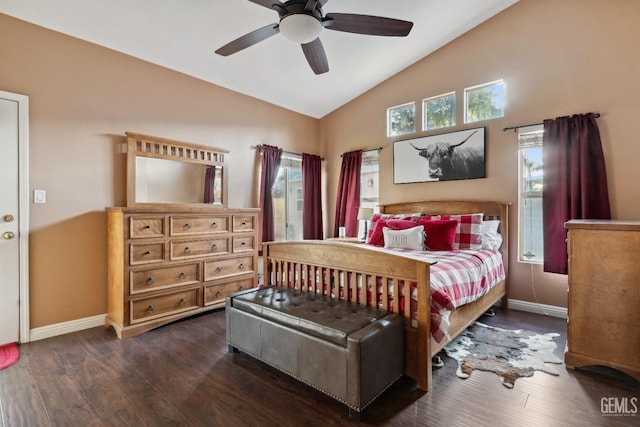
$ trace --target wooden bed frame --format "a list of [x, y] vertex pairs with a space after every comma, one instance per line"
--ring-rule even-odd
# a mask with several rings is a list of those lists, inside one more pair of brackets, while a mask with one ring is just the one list
[[[370, 301], [382, 301], [383, 308], [405, 317], [405, 373], [416, 380], [420, 389], [427, 391], [432, 388], [431, 359], [451, 341], [445, 340], [439, 343], [432, 339], [430, 318], [431, 296], [429, 284], [429, 262], [411, 259], [399, 255], [377, 250], [368, 245], [335, 241], [263, 242], [264, 284], [293, 287], [309, 292], [322, 293], [330, 287], [334, 297], [363, 304], [367, 303], [366, 286], [357, 286], [364, 283], [391, 283], [393, 295], [411, 295], [410, 282], [416, 282], [418, 296], [417, 319], [412, 322], [410, 304], [405, 303], [401, 309], [399, 298], [392, 298], [389, 305], [388, 286], [381, 286], [381, 296], [377, 285], [369, 290], [377, 295], [371, 295]], [[484, 201], [424, 201], [380, 205], [380, 212], [385, 214], [418, 213], [429, 215], [447, 215], [483, 212], [485, 220], [496, 219], [501, 220], [500, 231], [503, 237], [502, 251], [505, 273], [508, 277], [509, 237], [508, 208], [511, 203]], [[502, 307], [507, 307], [507, 278], [478, 300], [460, 307], [450, 314], [449, 336], [453, 339], [502, 298]]]

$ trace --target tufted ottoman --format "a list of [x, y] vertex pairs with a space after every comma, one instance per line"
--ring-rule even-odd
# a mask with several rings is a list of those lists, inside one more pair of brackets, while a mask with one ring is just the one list
[[294, 289], [273, 286], [240, 292], [227, 297], [226, 303], [227, 341], [230, 351], [240, 350], [274, 367], [346, 404], [352, 417], [359, 418], [361, 411], [404, 373], [404, 330], [402, 317], [381, 310]]

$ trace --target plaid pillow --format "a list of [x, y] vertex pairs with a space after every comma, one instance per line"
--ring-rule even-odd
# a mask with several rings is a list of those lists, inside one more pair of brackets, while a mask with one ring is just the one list
[[444, 215], [440, 216], [440, 219], [445, 220], [457, 220], [459, 221], [455, 236], [454, 249], [464, 249], [479, 250], [482, 245], [482, 233], [483, 213], [473, 213], [475, 214], [453, 215]]

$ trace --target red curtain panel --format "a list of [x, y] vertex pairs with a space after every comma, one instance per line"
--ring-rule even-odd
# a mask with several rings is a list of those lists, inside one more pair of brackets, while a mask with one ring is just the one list
[[544, 271], [554, 273], [567, 274], [568, 266], [565, 222], [571, 219], [611, 219], [605, 163], [596, 117], [592, 112], [582, 115], [577, 115], [544, 120], [543, 149], [544, 181], [543, 190], [544, 263]]
[[279, 169], [283, 150], [277, 147], [266, 145], [262, 145], [261, 149], [262, 153], [261, 172], [260, 197], [261, 219], [261, 228], [258, 232], [259, 243], [275, 240], [274, 209], [271, 190], [275, 182]]
[[308, 240], [319, 240], [323, 239], [322, 202], [321, 180], [322, 160], [320, 156], [304, 153], [302, 155], [302, 184], [303, 206], [303, 239]]
[[342, 164], [339, 178], [336, 205], [334, 229], [334, 237], [338, 236], [339, 227], [343, 226], [346, 227], [346, 237], [356, 237], [358, 232], [358, 226], [357, 213], [360, 202], [360, 177], [362, 158], [362, 150], [358, 150], [342, 154]]

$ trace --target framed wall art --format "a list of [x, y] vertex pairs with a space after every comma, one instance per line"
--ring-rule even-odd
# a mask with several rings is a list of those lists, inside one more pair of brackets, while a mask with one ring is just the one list
[[486, 177], [485, 148], [485, 127], [477, 128], [397, 141], [393, 145], [393, 168], [394, 184], [473, 179]]

